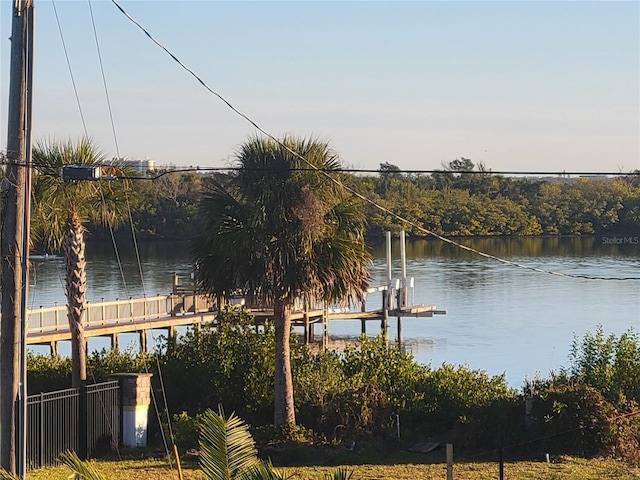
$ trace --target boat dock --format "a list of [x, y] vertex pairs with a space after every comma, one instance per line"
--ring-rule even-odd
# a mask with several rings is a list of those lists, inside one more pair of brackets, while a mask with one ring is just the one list
[[[111, 339], [111, 349], [118, 349], [118, 335], [124, 333], [135, 333], [139, 335], [141, 351], [147, 351], [147, 332], [151, 330], [165, 330], [169, 336], [175, 335], [176, 328], [182, 326], [198, 326], [205, 323], [215, 324], [219, 312], [210, 296], [186, 292], [187, 288], [174, 286], [174, 290], [182, 292], [147, 298], [134, 298], [86, 304], [84, 324], [86, 337], [107, 337]], [[292, 327], [302, 328], [305, 343], [322, 342], [323, 346], [327, 345], [329, 337], [329, 322], [336, 320], [361, 320], [361, 333], [366, 334], [366, 323], [372, 321], [380, 322], [382, 335], [387, 335], [388, 318], [397, 317], [400, 326], [401, 319], [407, 317], [430, 317], [447, 312], [437, 309], [435, 305], [419, 305], [401, 308], [366, 310], [363, 303], [359, 311], [329, 307], [315, 308], [296, 308], [292, 315]], [[27, 343], [31, 345], [48, 345], [52, 354], [57, 354], [59, 341], [70, 341], [71, 333], [68, 322], [66, 306], [57, 305], [52, 307], [42, 307], [28, 311]], [[256, 326], [273, 317], [273, 309], [265, 308], [246, 308], [247, 313], [255, 318]], [[316, 324], [321, 326], [321, 338], [317, 339]], [[374, 291], [381, 291], [386, 295], [386, 290], [370, 289]]]
[[[218, 315], [218, 307], [212, 297], [198, 292], [193, 284], [181, 285], [178, 278], [174, 273], [172, 293], [167, 295], [94, 303], [88, 303], [84, 318], [84, 329], [86, 338], [97, 337], [110, 337], [111, 349], [118, 349], [118, 335], [124, 333], [138, 333], [141, 352], [147, 351], [147, 332], [151, 330], [166, 330], [169, 337], [174, 336], [177, 327], [209, 323], [215, 325]], [[316, 326], [321, 325], [321, 340], [323, 348], [329, 343], [329, 322], [339, 320], [359, 320], [361, 324], [361, 335], [367, 335], [367, 322], [374, 321], [380, 322], [380, 332], [388, 342], [388, 324], [390, 318], [397, 318], [397, 341], [402, 339], [402, 318], [427, 318], [447, 313], [433, 305], [414, 305], [409, 301], [408, 292], [414, 287], [412, 278], [406, 276], [405, 231], [400, 231], [400, 239], [402, 271], [400, 278], [392, 282], [391, 255], [391, 233], [386, 231], [386, 249], [387, 281], [385, 286], [369, 288], [365, 298], [358, 310], [325, 305], [309, 305], [303, 302], [296, 302], [291, 320], [293, 328], [303, 328], [304, 344], [316, 343]], [[52, 355], [56, 355], [58, 342], [71, 340], [71, 333], [68, 322], [66, 306], [57, 306], [27, 310], [27, 343], [31, 345], [49, 345]], [[262, 325], [275, 314], [272, 308], [245, 306], [247, 313], [255, 318], [256, 326]], [[367, 297], [376, 294], [381, 295], [381, 309], [366, 310]], [[244, 299], [238, 297], [234, 302], [244, 305]]]

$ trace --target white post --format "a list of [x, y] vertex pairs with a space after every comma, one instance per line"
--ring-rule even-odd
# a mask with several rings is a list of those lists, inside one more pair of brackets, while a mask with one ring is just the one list
[[123, 373], [111, 375], [109, 379], [118, 381], [121, 391], [121, 422], [123, 444], [128, 447], [143, 447], [147, 446], [148, 413], [149, 406], [151, 402], [151, 378], [152, 374], [142, 373]]
[[399, 298], [401, 305], [397, 305], [400, 309], [406, 306], [408, 301], [407, 293], [407, 282], [406, 259], [405, 231], [403, 229], [400, 233], [401, 264], [402, 272], [402, 285], [401, 283], [402, 290], [401, 294]]
[[387, 272], [387, 287], [383, 303], [383, 309], [382, 330], [385, 341], [388, 346], [388, 315], [391, 304], [391, 290], [392, 286], [391, 283], [392, 279], [391, 256], [391, 231], [386, 231], [386, 250]]
[[392, 277], [391, 254], [391, 232], [387, 230], [386, 235], [386, 252], [387, 274], [387, 284], [388, 294], [390, 294]]

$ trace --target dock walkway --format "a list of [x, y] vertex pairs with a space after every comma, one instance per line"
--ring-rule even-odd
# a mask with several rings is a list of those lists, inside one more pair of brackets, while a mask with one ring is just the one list
[[[215, 322], [218, 312], [212, 299], [206, 295], [190, 293], [185, 289], [173, 289], [179, 293], [154, 297], [134, 298], [94, 303], [88, 303], [84, 323], [86, 337], [110, 337], [112, 349], [118, 349], [118, 335], [122, 333], [139, 333], [141, 351], [147, 350], [147, 331], [160, 329], [167, 330], [169, 336], [174, 335], [176, 327]], [[368, 311], [363, 306], [360, 311], [355, 311], [325, 307], [294, 310], [292, 317], [292, 326], [303, 328], [305, 342], [315, 342], [315, 325], [322, 324], [322, 341], [324, 346], [328, 340], [328, 325], [330, 320], [351, 320], [356, 319], [361, 321], [361, 332], [366, 334], [366, 321], [379, 320], [384, 334], [388, 317], [397, 317], [400, 327], [400, 319], [406, 317], [432, 317], [433, 315], [447, 313], [431, 305], [419, 305], [405, 308], [383, 309]], [[71, 333], [68, 322], [66, 305], [41, 308], [28, 310], [27, 326], [27, 343], [31, 345], [50, 345], [52, 355], [57, 353], [57, 342], [71, 340]], [[257, 325], [262, 323], [273, 316], [273, 309], [263, 308], [247, 308], [248, 313], [255, 317]], [[381, 289], [370, 289], [375, 292]]]

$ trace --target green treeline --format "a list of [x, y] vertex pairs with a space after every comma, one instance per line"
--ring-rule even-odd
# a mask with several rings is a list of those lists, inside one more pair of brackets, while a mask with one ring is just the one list
[[[540, 179], [508, 177], [482, 170], [468, 170], [476, 167], [467, 159], [452, 161], [444, 171], [430, 174], [404, 174], [394, 165], [382, 164], [379, 175], [344, 174], [340, 179], [357, 192], [393, 213], [410, 221], [410, 225], [368, 202], [361, 202], [368, 219], [368, 238], [382, 237], [384, 231], [404, 229], [414, 237], [426, 237], [430, 232], [446, 236], [596, 235], [619, 234], [636, 234], [640, 232], [640, 174], [610, 178], [564, 178]], [[159, 172], [164, 174], [153, 180], [137, 180], [132, 183], [130, 201], [134, 226], [140, 238], [181, 239], [193, 237], [196, 227], [194, 218], [201, 195], [211, 184], [214, 178], [224, 180], [224, 174], [205, 174], [189, 172]], [[94, 225], [89, 228], [95, 238], [108, 235], [104, 228]]]

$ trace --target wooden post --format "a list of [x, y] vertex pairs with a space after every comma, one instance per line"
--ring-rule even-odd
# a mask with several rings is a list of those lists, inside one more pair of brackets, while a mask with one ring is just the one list
[[448, 443], [447, 445], [446, 443], [446, 453], [447, 473], [447, 480], [453, 480], [453, 444]]
[[391, 231], [386, 232], [386, 249], [387, 283], [387, 287], [386, 291], [383, 291], [383, 314], [381, 330], [386, 345], [388, 346], [388, 317], [391, 300], [391, 286], [392, 276], [391, 253]]
[[50, 342], [50, 346], [51, 356], [53, 357], [57, 357], [58, 355], [57, 345], [57, 341], [52, 341]]
[[388, 290], [383, 290], [383, 296], [382, 303], [383, 307], [381, 327], [381, 332], [386, 344], [388, 345], [388, 324], [389, 306], [389, 302], [390, 298]]
[[0, 426], [0, 466], [22, 478], [26, 476], [26, 441], [22, 437], [26, 437], [25, 407], [21, 403], [21, 398], [26, 398], [26, 368], [21, 368], [24, 346], [22, 323], [28, 290], [29, 193], [30, 131], [31, 116], [29, 111], [32, 88], [30, 88], [33, 35], [33, 3], [29, 1], [14, 1], [12, 10], [11, 57], [8, 111], [7, 160], [5, 175], [7, 189], [1, 246], [2, 276], [1, 280], [0, 361], [2, 367], [0, 375]]
[[146, 353], [147, 351], [147, 332], [146, 330], [143, 330], [139, 331], [140, 351], [142, 353]]
[[322, 319], [323, 327], [323, 341], [322, 339], [323, 346], [323, 350], [327, 350], [329, 341], [328, 322], [328, 310], [326, 306], [323, 309], [323, 315]]
[[114, 352], [118, 351], [119, 348], [118, 343], [118, 334], [116, 333], [114, 333], [110, 335], [111, 343], [111, 350]]
[[366, 321], [365, 319], [361, 319], [361, 334], [362, 336], [366, 336]]
[[304, 321], [304, 345], [308, 345], [310, 341], [310, 322], [308, 304], [305, 300]]
[[504, 480], [504, 464], [503, 453], [503, 449], [502, 445], [499, 449], [499, 478], [500, 480]]

